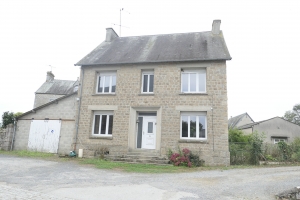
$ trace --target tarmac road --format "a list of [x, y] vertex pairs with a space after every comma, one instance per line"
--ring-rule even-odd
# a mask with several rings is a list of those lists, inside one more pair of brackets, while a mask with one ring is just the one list
[[164, 200], [189, 199], [253, 199], [275, 199], [274, 195], [300, 185], [300, 166], [292, 167], [282, 167], [242, 169], [203, 171], [187, 173], [155, 174], [150, 174], [130, 173], [108, 170], [102, 170], [87, 166], [79, 165], [72, 162], [59, 162], [9, 156], [0, 154], [0, 199], [8, 200], [13, 199], [77, 199], [79, 200], [84, 199], [91, 200], [96, 199], [123, 200], [121, 199], [155, 200], [166, 199]]

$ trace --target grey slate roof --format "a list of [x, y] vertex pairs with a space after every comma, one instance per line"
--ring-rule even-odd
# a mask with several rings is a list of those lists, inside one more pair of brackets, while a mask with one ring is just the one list
[[59, 80], [55, 79], [52, 81], [43, 83], [43, 85], [34, 93], [39, 94], [53, 94], [64, 95], [69, 94], [74, 92], [74, 88], [77, 84], [78, 86], [78, 81], [64, 80]]
[[231, 58], [224, 39], [222, 31], [218, 34], [214, 34], [210, 31], [205, 32], [181, 33], [160, 35], [121, 37], [116, 37], [113, 41], [109, 42], [104, 41], [90, 53], [74, 65], [82, 66], [87, 65], [121, 64], [146, 63], [169, 62], [198, 61], [225, 60], [230, 60]]
[[231, 117], [228, 121], [228, 128], [232, 128], [236, 127], [236, 126], [241, 119], [245, 116], [248, 115], [248, 117], [253, 121], [254, 121], [248, 114], [247, 112], [245, 113], [244, 113], [240, 115], [233, 117]]

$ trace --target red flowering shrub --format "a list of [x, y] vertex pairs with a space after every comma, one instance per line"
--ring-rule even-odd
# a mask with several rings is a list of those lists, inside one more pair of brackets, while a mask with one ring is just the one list
[[186, 166], [191, 167], [192, 165], [192, 164], [189, 158], [190, 150], [186, 148], [185, 148], [181, 151], [183, 152], [177, 153], [172, 153], [170, 157], [170, 162], [174, 164], [172, 165], [179, 166]]

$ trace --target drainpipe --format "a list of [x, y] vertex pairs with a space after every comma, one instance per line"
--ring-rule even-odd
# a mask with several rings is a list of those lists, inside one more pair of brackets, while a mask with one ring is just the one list
[[211, 109], [212, 113], [212, 127], [213, 141], [213, 152], [214, 150], [214, 144], [215, 146], [214, 139], [214, 132], [213, 125], [214, 127], [213, 122], [213, 115], [214, 117], [213, 113], [214, 103], [213, 94], [212, 96], [212, 105]]
[[17, 124], [16, 121], [16, 117], [14, 120], [13, 134], [10, 150], [11, 152], [13, 150], [13, 146], [15, 138], [16, 124]]
[[84, 69], [82, 68], [81, 67], [82, 71], [82, 77], [80, 90], [80, 94], [78, 108], [78, 114], [76, 128], [76, 134], [75, 138], [74, 151], [76, 150], [77, 141], [78, 135], [79, 126], [80, 110], [81, 106], [82, 92], [83, 88], [84, 76]]

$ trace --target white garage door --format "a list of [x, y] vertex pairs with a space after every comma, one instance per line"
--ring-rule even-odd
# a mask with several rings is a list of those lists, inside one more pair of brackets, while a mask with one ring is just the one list
[[44, 152], [53, 153], [57, 153], [58, 149], [59, 139], [60, 136], [61, 122], [60, 120], [32, 120], [30, 130], [28, 142], [28, 149], [33, 151]]

